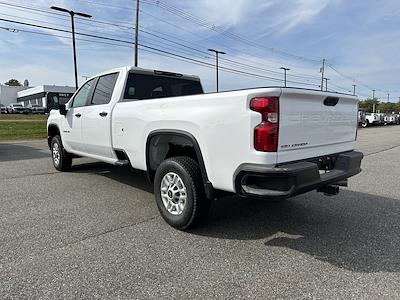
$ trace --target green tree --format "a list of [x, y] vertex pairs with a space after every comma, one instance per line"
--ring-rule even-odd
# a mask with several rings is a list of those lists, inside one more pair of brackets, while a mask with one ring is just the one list
[[22, 84], [16, 79], [11, 79], [5, 83], [5, 85], [12, 86], [22, 86]]
[[373, 112], [373, 108], [375, 104], [375, 109], [379, 109], [377, 108], [380, 103], [377, 99], [367, 99], [359, 102], [359, 108], [367, 112]]
[[384, 103], [381, 103], [379, 104], [377, 109], [381, 112], [384, 113], [391, 113], [396, 111], [396, 103], [388, 102]]

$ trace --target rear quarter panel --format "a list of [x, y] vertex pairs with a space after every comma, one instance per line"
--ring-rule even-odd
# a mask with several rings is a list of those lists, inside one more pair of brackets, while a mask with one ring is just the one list
[[244, 163], [252, 163], [270, 166], [276, 164], [276, 153], [267, 154], [255, 151], [253, 145], [253, 131], [255, 126], [260, 123], [261, 115], [249, 109], [249, 103], [252, 98], [258, 96], [279, 96], [280, 88], [276, 89], [260, 89], [181, 97], [123, 102], [117, 103], [113, 112], [113, 148], [124, 149], [129, 157], [134, 168], [146, 170], [146, 144], [148, 136], [153, 132], [159, 130], [176, 130], [188, 132], [195, 137], [201, 149], [208, 177], [214, 188], [234, 192], [234, 173], [239, 166]]

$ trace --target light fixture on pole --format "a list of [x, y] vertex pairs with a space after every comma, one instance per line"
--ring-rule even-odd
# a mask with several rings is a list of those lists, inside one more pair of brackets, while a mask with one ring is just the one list
[[219, 54], [224, 54], [222, 55], [226, 54], [225, 52], [214, 50], [216, 49], [208, 49], [208, 51], [213, 52], [216, 54], [216, 88], [218, 93], [219, 91]]
[[86, 18], [92, 18], [92, 16], [84, 13], [79, 12], [75, 12], [71, 10], [67, 10], [67, 9], [55, 6], [51, 6], [51, 9], [59, 11], [68, 13], [70, 15], [71, 19], [72, 34], [73, 46], [73, 54], [74, 66], [75, 82], [75, 86], [77, 90], [78, 88], [78, 84], [77, 65], [76, 50], [75, 33], [74, 15], [80, 16]]
[[290, 70], [289, 68], [281, 67], [280, 69], [284, 70], [284, 87], [287, 87], [287, 71], [291, 71]]

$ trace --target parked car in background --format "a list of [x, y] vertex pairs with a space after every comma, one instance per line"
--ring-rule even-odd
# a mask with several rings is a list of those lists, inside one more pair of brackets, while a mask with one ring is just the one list
[[0, 104], [0, 113], [2, 114], [6, 114], [7, 112], [7, 110], [4, 104]]
[[395, 114], [395, 124], [400, 125], [400, 114]]
[[361, 126], [362, 126], [362, 125], [365, 121], [365, 114], [367, 114], [363, 111], [359, 111], [358, 114], [358, 125]]
[[7, 112], [11, 114], [25, 114], [29, 113], [29, 110], [20, 104], [18, 103], [12, 103], [14, 104], [10, 104], [7, 108]]
[[364, 122], [360, 125], [365, 128], [366, 127], [373, 125], [380, 125], [381, 123], [381, 118], [380, 114], [376, 113], [366, 113], [365, 115]]
[[29, 108], [30, 113], [35, 114], [44, 114], [45, 112], [45, 108], [39, 105], [35, 104], [29, 104], [27, 107], [28, 110]]
[[392, 125], [396, 124], [396, 116], [394, 114], [390, 114], [389, 116], [388, 114], [388, 120], [390, 125]]

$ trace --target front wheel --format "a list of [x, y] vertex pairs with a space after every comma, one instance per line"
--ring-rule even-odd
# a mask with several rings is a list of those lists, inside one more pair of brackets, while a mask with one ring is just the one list
[[363, 122], [361, 126], [364, 128], [368, 127], [369, 126], [369, 122], [370, 121], [367, 120], [363, 121]]
[[68, 171], [71, 169], [72, 163], [72, 157], [67, 153], [63, 147], [60, 136], [58, 135], [57, 135], [53, 137], [51, 144], [51, 151], [53, 164], [55, 168], [59, 171]]
[[206, 218], [210, 205], [210, 200], [205, 197], [203, 182], [199, 165], [196, 161], [188, 157], [175, 157], [168, 159], [161, 163], [157, 170], [155, 175], [154, 186], [156, 202], [161, 215], [168, 224], [177, 229], [184, 230], [198, 224]]

